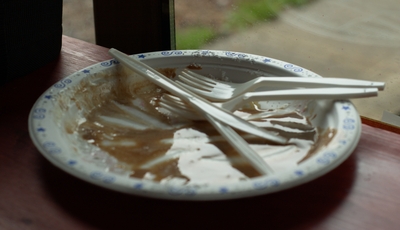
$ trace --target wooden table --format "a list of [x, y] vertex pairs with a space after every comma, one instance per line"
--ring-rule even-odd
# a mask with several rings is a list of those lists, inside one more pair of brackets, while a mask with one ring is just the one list
[[68, 37], [63, 37], [63, 45], [60, 57], [46, 66], [28, 75], [0, 87], [0, 229], [10, 230], [15, 229], [75, 229], [135, 229], [145, 227], [149, 229], [170, 229], [174, 227], [189, 229], [248, 229], [252, 227], [256, 229], [400, 229], [400, 129], [363, 118], [362, 137], [354, 153], [341, 165], [326, 175], [309, 183], [278, 193], [251, 198], [226, 201], [198, 202], [167, 201], [140, 197], [123, 194], [98, 187], [80, 180], [55, 167], [44, 158], [30, 140], [27, 123], [30, 110], [37, 98], [48, 88], [56, 82], [74, 72], [92, 64], [109, 59], [108, 49]]

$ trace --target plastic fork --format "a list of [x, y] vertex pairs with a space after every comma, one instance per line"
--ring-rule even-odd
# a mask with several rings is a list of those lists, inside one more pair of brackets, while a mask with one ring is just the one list
[[214, 102], [213, 104], [222, 108], [229, 111], [234, 111], [238, 109], [248, 102], [253, 101], [285, 100], [306, 100], [310, 99], [314, 100], [321, 99], [343, 99], [356, 98], [369, 97], [376, 96], [378, 92], [378, 88], [368, 88], [364, 89], [362, 88], [317, 88], [315, 89], [298, 89], [278, 90], [270, 91], [252, 92], [248, 92], [237, 97], [231, 99], [224, 102]]
[[267, 130], [261, 128], [251, 123], [236, 116], [230, 112], [210, 103], [209, 101], [199, 96], [187, 89], [179, 85], [175, 82], [160, 73], [156, 70], [140, 61], [137, 60], [113, 48], [108, 51], [112, 56], [118, 60], [121, 64], [134, 71], [142, 77], [150, 81], [160, 87], [179, 97], [187, 103], [201, 115], [207, 115], [211, 116], [218, 121], [243, 131], [269, 140], [274, 142], [283, 144], [287, 142], [287, 138], [273, 134]]
[[376, 88], [380, 90], [383, 90], [385, 86], [385, 82], [378, 82], [340, 78], [317, 78], [295, 77], [259, 77], [244, 83], [234, 83], [215, 80], [201, 75], [192, 71], [185, 69], [178, 75], [178, 79], [176, 82], [195, 93], [203, 97], [212, 101], [226, 101], [239, 96], [247, 92], [250, 92], [260, 87], [265, 86], [281, 88], [321, 88], [330, 87], [353, 88]]
[[[359, 88], [319, 88], [317, 89], [300, 89], [278, 90], [272, 91], [252, 92], [248, 92], [237, 97], [224, 102], [213, 102], [213, 104], [227, 110], [232, 112], [238, 109], [248, 102], [253, 101], [283, 100], [296, 100], [319, 99], [344, 99], [376, 96], [378, 92], [378, 88], [369, 88], [365, 89]], [[189, 106], [183, 102], [180, 98], [165, 94], [162, 98], [161, 102], [165, 104], [169, 104], [175, 105], [175, 109], [178, 106], [181, 111], [179, 112], [182, 116], [192, 120], [203, 120], [205, 117], [200, 116]]]
[[[211, 116], [206, 113], [202, 119], [207, 119], [209, 123], [213, 125], [213, 126], [226, 140], [240, 155], [252, 165], [254, 169], [262, 175], [269, 175], [273, 173], [273, 171], [271, 168], [257, 152], [253, 150], [245, 140], [229, 126], [222, 123], [218, 121]], [[198, 117], [200, 116], [192, 111], [191, 110], [188, 114], [184, 106], [182, 110], [183, 102], [177, 97], [168, 94], [164, 94], [161, 98], [159, 105], [163, 108], [173, 113], [181, 116], [188, 119], [191, 119], [191, 114], [194, 113]]]

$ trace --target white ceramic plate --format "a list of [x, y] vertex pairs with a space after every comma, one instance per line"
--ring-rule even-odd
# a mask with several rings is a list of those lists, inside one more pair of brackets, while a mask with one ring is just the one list
[[[109, 60], [86, 68], [71, 75], [60, 81], [43, 93], [32, 108], [29, 118], [29, 129], [32, 140], [42, 154], [51, 162], [63, 170], [81, 179], [100, 186], [130, 194], [166, 199], [185, 200], [219, 200], [253, 196], [275, 192], [296, 186], [314, 179], [328, 172], [336, 167], [350, 155], [356, 146], [360, 138], [361, 124], [358, 113], [353, 105], [348, 100], [332, 102], [326, 101], [299, 101], [271, 102], [269, 106], [289, 111], [296, 111], [310, 118], [313, 126], [325, 130], [330, 129], [336, 131], [329, 142], [305, 161], [278, 170], [272, 175], [263, 176], [245, 180], [225, 182], [214, 182], [205, 186], [194, 183], [187, 184], [168, 182], [159, 183], [146, 179], [137, 179], [129, 176], [131, 172], [120, 162], [105, 152], [96, 150], [74, 133], [69, 131], [64, 125], [67, 119], [80, 123], [85, 115], [79, 108], [73, 106], [77, 90], [82, 82], [99, 74], [106, 73], [114, 73], [121, 66], [114, 60]], [[283, 76], [292, 75], [300, 77], [321, 77], [316, 74], [302, 67], [271, 58], [249, 54], [225, 51], [187, 50], [185, 51], [170, 51], [147, 53], [132, 56], [155, 68], [174, 68], [178, 70], [193, 64], [200, 65], [202, 73], [222, 78], [227, 78], [234, 82], [242, 82], [261, 75], [274, 75]], [[106, 97], [107, 91], [102, 90]]]

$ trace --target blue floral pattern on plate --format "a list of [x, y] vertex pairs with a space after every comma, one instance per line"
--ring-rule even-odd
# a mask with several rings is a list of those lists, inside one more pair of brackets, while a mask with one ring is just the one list
[[[111, 71], [119, 65], [116, 60], [112, 59], [88, 67], [75, 73], [56, 83], [37, 100], [31, 111], [29, 118], [29, 129], [32, 140], [41, 153], [51, 162], [61, 169], [77, 177], [100, 186], [131, 194], [167, 199], [188, 200], [207, 200], [230, 199], [272, 193], [298, 185], [322, 175], [336, 167], [350, 155], [356, 146], [360, 137], [361, 125], [359, 116], [351, 101], [337, 101], [332, 105], [335, 115], [333, 115], [334, 127], [338, 131], [335, 137], [327, 147], [308, 160], [294, 168], [272, 175], [260, 177], [238, 183], [202, 187], [179, 185], [167, 185], [129, 177], [129, 172], [117, 168], [118, 162], [103, 152], [93, 149], [90, 154], [81, 153], [72, 150], [80, 146], [71, 146], [65, 137], [65, 133], [54, 125], [59, 122], [60, 116], [55, 109], [59, 97], [88, 76], [104, 71]], [[237, 52], [205, 50], [173, 50], [168, 51], [145, 53], [131, 56], [145, 62], [157, 63], [162, 66], [165, 60], [170, 66], [175, 62], [182, 67], [182, 63], [186, 62], [186, 66], [193, 63], [203, 64], [228, 65], [233, 66], [238, 65], [242, 68], [255, 65], [261, 70], [268, 74], [268, 69], [272, 68], [290, 72], [300, 77], [320, 77], [320, 76], [304, 68], [293, 64], [267, 57]]]

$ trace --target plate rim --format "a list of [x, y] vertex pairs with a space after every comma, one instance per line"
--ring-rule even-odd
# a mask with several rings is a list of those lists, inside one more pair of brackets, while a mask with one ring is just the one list
[[[335, 103], [334, 106], [347, 106], [346, 110], [352, 114], [354, 118], [350, 125], [354, 127], [352, 137], [353, 141], [348, 146], [346, 152], [337, 157], [327, 156], [328, 163], [320, 169], [308, 172], [306, 176], [299, 174], [297, 179], [292, 175], [291, 179], [286, 179], [285, 183], [277, 182], [272, 178], [268, 176], [258, 177], [242, 183], [240, 183], [241, 187], [245, 183], [252, 184], [254, 189], [239, 189], [234, 185], [229, 185], [219, 186], [220, 190], [213, 190], [213, 192], [207, 192], [198, 193], [188, 186], [177, 186], [179, 187], [160, 185], [163, 189], [151, 187], [150, 189], [143, 187], [143, 180], [128, 178], [132, 186], [126, 186], [126, 182], [120, 178], [116, 178], [122, 183], [117, 183], [110, 179], [106, 181], [107, 172], [99, 172], [95, 175], [78, 171], [74, 165], [67, 165], [66, 162], [62, 162], [48, 151], [39, 140], [38, 135], [34, 122], [39, 103], [44, 100], [49, 91], [54, 89], [58, 84], [65, 84], [79, 73], [83, 80], [95, 68], [99, 68], [98, 73], [119, 63], [114, 59], [110, 59], [105, 61], [99, 62], [75, 72], [62, 79], [46, 90], [35, 102], [29, 114], [28, 121], [29, 134], [35, 146], [44, 157], [57, 167], [66, 172], [82, 180], [96, 185], [105, 188], [129, 194], [154, 198], [158, 198], [170, 200], [221, 200], [241, 198], [262, 195], [276, 192], [284, 190], [306, 183], [326, 174], [339, 165], [349, 157], [357, 146], [361, 133], [361, 120], [353, 104], [348, 100], [342, 100], [343, 104]], [[273, 58], [258, 55], [239, 52], [212, 50], [188, 50], [180, 51], [173, 50], [169, 51], [159, 51], [130, 55], [140, 60], [147, 60], [157, 58], [165, 58], [174, 55], [179, 56], [203, 54], [206, 58], [210, 53], [218, 55], [227, 55], [227, 58], [241, 58], [244, 62], [247, 57], [261, 59], [276, 67], [280, 68], [285, 65], [296, 74], [306, 77], [321, 77], [320, 75], [299, 66]], [[119, 177], [115, 174], [112, 178]], [[306, 162], [302, 168], [307, 166]], [[161, 185], [158, 183], [149, 182], [155, 184]], [[336, 108], [337, 112], [341, 108]]]

